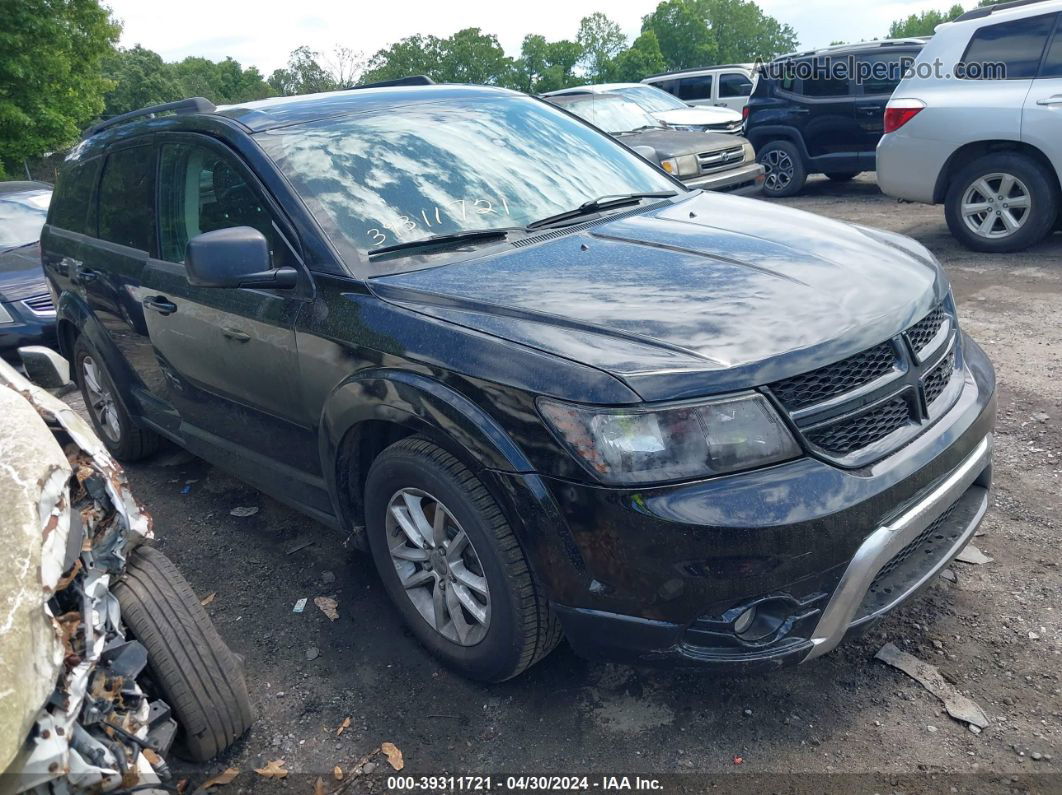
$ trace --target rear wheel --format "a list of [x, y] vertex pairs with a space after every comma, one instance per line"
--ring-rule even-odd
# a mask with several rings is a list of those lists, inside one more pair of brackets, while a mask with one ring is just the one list
[[856, 178], [861, 172], [832, 172], [824, 174], [828, 179], [834, 182], [847, 182]]
[[1000, 253], [1020, 251], [1039, 242], [1050, 232], [1058, 218], [1058, 199], [1055, 187], [1045, 176], [1041, 167], [1034, 161], [1020, 153], [1003, 152], [984, 156], [959, 171], [950, 182], [945, 201], [945, 213], [950, 232], [967, 247], [978, 251]]
[[159, 437], [152, 432], [139, 427], [125, 409], [118, 398], [117, 390], [100, 354], [83, 335], [77, 338], [74, 348], [74, 363], [76, 376], [94, 429], [111, 454], [119, 460], [129, 462], [141, 459], [155, 452], [159, 443]]
[[239, 661], [222, 639], [188, 583], [169, 559], [157, 549], [141, 545], [130, 555], [123, 579], [113, 588], [121, 609], [122, 620], [131, 635], [146, 647], [148, 654], [148, 673], [160, 696], [172, 709], [179, 726], [177, 754], [195, 761], [207, 761], [227, 748], [250, 727], [253, 717], [246, 685]]
[[795, 195], [802, 190], [807, 178], [807, 172], [798, 148], [793, 143], [783, 140], [769, 142], [758, 151], [757, 160], [765, 167], [765, 177], [763, 192], [770, 197], [781, 198]]
[[368, 537], [373, 558], [386, 591], [417, 638], [436, 656], [470, 678], [499, 682], [517, 675], [550, 652], [561, 638], [559, 625], [534, 579], [524, 553], [501, 510], [479, 479], [452, 455], [427, 440], [413, 436], [395, 443], [376, 458], [367, 477], [365, 500]]

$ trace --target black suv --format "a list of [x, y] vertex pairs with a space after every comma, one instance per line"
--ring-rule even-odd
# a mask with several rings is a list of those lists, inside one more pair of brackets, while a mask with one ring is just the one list
[[744, 135], [751, 141], [766, 172], [763, 194], [773, 197], [785, 197], [800, 193], [809, 174], [824, 173], [831, 181], [848, 181], [865, 171], [874, 171], [877, 144], [884, 133], [884, 108], [903, 75], [927, 40], [916, 38], [865, 42], [788, 55], [761, 66], [756, 86], [744, 111], [745, 119]]
[[368, 88], [215, 108], [202, 99], [111, 121], [89, 133], [65, 162], [42, 242], [46, 273], [60, 295], [58, 330], [102, 439], [126, 461], [150, 454], [163, 436], [367, 546], [397, 610], [426, 647], [467, 675], [494, 681], [512, 677], [549, 652], [564, 635], [581, 654], [692, 666], [768, 667], [818, 657], [929, 582], [972, 536], [988, 504], [995, 376], [982, 350], [959, 330], [947, 279], [929, 251], [907, 238], [729, 196], [690, 190], [600, 131], [545, 102], [503, 89], [449, 85]]

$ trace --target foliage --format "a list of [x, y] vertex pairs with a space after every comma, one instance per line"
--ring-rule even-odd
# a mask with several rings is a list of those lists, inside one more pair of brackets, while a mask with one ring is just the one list
[[137, 45], [132, 48], [113, 51], [103, 62], [103, 73], [112, 85], [104, 96], [104, 116], [109, 117], [148, 106], [176, 100], [182, 98], [182, 87], [171, 64], [165, 63], [157, 53]]
[[339, 87], [333, 75], [319, 62], [320, 54], [304, 45], [296, 48], [290, 53], [287, 66], [274, 71], [267, 81], [274, 93], [287, 96], [335, 90]]
[[925, 36], [932, 36], [937, 26], [941, 24], [952, 20], [964, 13], [963, 7], [957, 3], [950, 8], [942, 11], [934, 10], [925, 11], [919, 14], [912, 14], [903, 19], [894, 21], [889, 28], [888, 38], [901, 38]]
[[103, 95], [112, 86], [101, 66], [118, 38], [120, 27], [96, 0], [0, 0], [0, 152], [0, 172], [6, 167], [14, 173], [23, 158], [42, 154], [73, 142], [84, 125], [100, 114], [104, 106]]
[[581, 64], [590, 82], [601, 82], [607, 79], [613, 59], [626, 47], [627, 41], [619, 25], [600, 12], [596, 12], [581, 20], [577, 37], [577, 41], [582, 50]]
[[610, 76], [612, 80], [620, 82], [637, 82], [648, 75], [664, 71], [667, 65], [661, 52], [660, 46], [656, 35], [652, 30], [647, 30], [637, 37], [630, 47], [614, 58], [610, 70]]
[[492, 34], [485, 34], [478, 28], [468, 28], [459, 31], [443, 41], [439, 70], [439, 79], [444, 82], [467, 83], [492, 85], [503, 84], [509, 80], [513, 66], [512, 61], [505, 54], [496, 37]]
[[796, 49], [798, 41], [795, 31], [787, 24], [780, 23], [774, 18], [763, 13], [759, 6], [751, 0], [693, 0], [715, 40], [717, 48], [716, 57], [721, 63], [736, 63], [751, 62], [758, 59], [767, 60]]
[[520, 57], [514, 64], [511, 87], [530, 93], [541, 93], [568, 87], [579, 82], [572, 72], [582, 55], [582, 49], [578, 43], [569, 40], [547, 41], [544, 36], [529, 33], [522, 42]]
[[717, 44], [700, 12], [690, 0], [663, 0], [650, 14], [643, 18], [642, 31], [655, 33], [667, 69], [674, 70], [698, 67], [716, 62]]

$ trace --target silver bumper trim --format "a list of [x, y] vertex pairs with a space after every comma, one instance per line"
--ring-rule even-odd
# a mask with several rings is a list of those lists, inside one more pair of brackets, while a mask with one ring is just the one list
[[[939, 486], [893, 521], [875, 530], [857, 550], [820, 618], [811, 638], [813, 645], [804, 661], [826, 654], [838, 645], [851, 625], [875, 577], [885, 564], [958, 500], [977, 479], [990, 462], [993, 441], [990, 433], [978, 444], [974, 450]], [[913, 592], [932, 576], [969, 540], [987, 509], [987, 494], [975, 518], [964, 531], [950, 554], [942, 558], [940, 566], [927, 573], [908, 593]], [[905, 593], [894, 604], [905, 598]]]

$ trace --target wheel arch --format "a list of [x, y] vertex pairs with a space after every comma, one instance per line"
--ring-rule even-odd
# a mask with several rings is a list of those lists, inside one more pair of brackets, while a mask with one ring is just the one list
[[745, 136], [752, 144], [758, 155], [761, 148], [775, 141], [783, 140], [795, 146], [806, 164], [810, 158], [803, 139], [798, 129], [782, 125], [770, 125], [768, 126], [756, 127], [746, 132]]
[[933, 203], [938, 204], [944, 202], [952, 180], [961, 169], [983, 156], [994, 153], [1007, 152], [1026, 155], [1036, 161], [1045, 171], [1057, 195], [1060, 191], [1059, 179], [1053, 164], [1039, 148], [1018, 140], [997, 139], [967, 143], [955, 151], [945, 163], [938, 176], [933, 193]]

